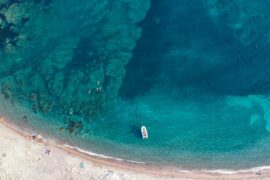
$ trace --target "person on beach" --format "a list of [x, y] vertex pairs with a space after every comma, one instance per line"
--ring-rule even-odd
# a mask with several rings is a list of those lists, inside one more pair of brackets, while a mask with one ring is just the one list
[[35, 135], [31, 135], [32, 139], [35, 140], [37, 136]]
[[48, 156], [49, 155], [51, 151], [48, 149], [47, 148], [45, 152]]

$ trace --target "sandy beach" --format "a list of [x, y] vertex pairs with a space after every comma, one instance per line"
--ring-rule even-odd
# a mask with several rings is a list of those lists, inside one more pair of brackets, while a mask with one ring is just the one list
[[163, 168], [153, 167], [146, 165], [126, 162], [107, 158], [103, 158], [87, 154], [62, 144], [58, 143], [53, 140], [44, 139], [39, 135], [34, 136], [24, 131], [9, 123], [7, 119], [1, 116], [0, 121], [0, 180], [13, 180], [50, 179], [58, 180], [67, 179], [119, 179], [270, 179], [270, 170], [264, 169], [254, 169], [249, 171], [235, 172], [214, 172], [192, 171], [181, 171], [174, 168]]

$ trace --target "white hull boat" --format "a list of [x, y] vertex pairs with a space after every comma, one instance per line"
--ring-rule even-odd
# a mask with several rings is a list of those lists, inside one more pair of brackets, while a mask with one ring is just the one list
[[142, 138], [144, 139], [148, 139], [148, 134], [147, 130], [145, 126], [141, 126], [141, 130]]

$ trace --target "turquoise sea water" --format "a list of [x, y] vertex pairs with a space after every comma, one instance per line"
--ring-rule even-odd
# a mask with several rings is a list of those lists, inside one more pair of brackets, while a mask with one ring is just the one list
[[[101, 0], [83, 1], [79, 4], [74, 0], [13, 1], [4, 0], [0, 2], [0, 79], [2, 102], [0, 112], [23, 126], [29, 126], [34, 130], [51, 137], [55, 137], [75, 146], [106, 155], [130, 160], [147, 162], [153, 164], [171, 165], [183, 168], [218, 169], [238, 169], [270, 165], [270, 70], [269, 50], [270, 46], [270, 1], [257, 2], [249, 0], [209, 0], [201, 2], [193, 0], [175, 0], [161, 1], [139, 0], [135, 1], [125, 0]], [[141, 140], [140, 125], [146, 125], [149, 135], [149, 140]], [[11, 109], [8, 103], [15, 104]]]

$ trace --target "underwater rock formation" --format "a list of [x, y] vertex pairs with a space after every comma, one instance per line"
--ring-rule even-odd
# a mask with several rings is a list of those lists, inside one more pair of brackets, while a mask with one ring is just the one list
[[257, 44], [257, 39], [268, 39], [268, 44], [269, 42], [270, 32], [266, 29], [269, 29], [270, 25], [269, 11], [268, 8], [270, 4], [269, 1], [264, 1], [260, 2], [249, 0], [209, 0], [208, 3], [209, 14], [213, 21], [215, 23], [220, 26], [221, 29], [225, 26], [233, 31], [235, 38], [238, 38], [240, 42], [247, 46], [253, 43]]
[[0, 77], [1, 91], [7, 99], [15, 99], [27, 104], [32, 108], [34, 112], [40, 112], [47, 113], [53, 111], [60, 112], [70, 115], [77, 115], [85, 117], [89, 119], [99, 116], [102, 111], [112, 104], [117, 97], [125, 72], [125, 66], [129, 61], [132, 56], [132, 51], [136, 44], [137, 39], [141, 36], [141, 30], [136, 23], [142, 21], [150, 5], [150, 0], [139, 0], [135, 1], [129, 0], [103, 0], [83, 1], [79, 3], [74, 0], [69, 1], [43, 0], [16, 1], [10, 0], [0, 0]]

